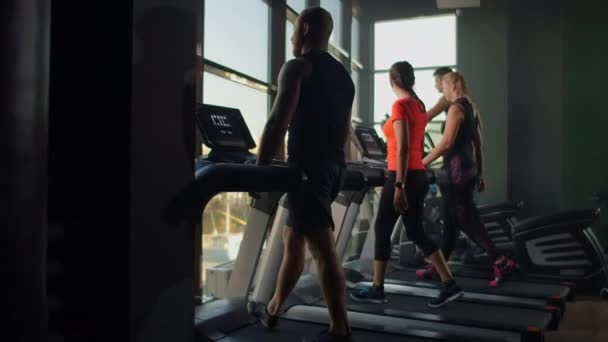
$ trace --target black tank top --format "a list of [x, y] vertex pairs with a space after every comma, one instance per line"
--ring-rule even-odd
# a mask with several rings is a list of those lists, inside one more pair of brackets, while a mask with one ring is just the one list
[[444, 165], [449, 168], [451, 168], [453, 158], [458, 158], [460, 161], [460, 167], [463, 172], [473, 170], [476, 166], [473, 143], [475, 131], [477, 128], [477, 120], [473, 106], [467, 98], [463, 97], [458, 99], [452, 104], [460, 107], [464, 114], [464, 119], [460, 125], [458, 133], [451, 149], [445, 155]]
[[315, 49], [302, 56], [312, 64], [312, 71], [310, 76], [302, 82], [299, 103], [289, 128], [288, 154], [290, 160], [298, 162], [333, 161], [344, 164], [345, 160], [344, 147], [348, 132], [350, 113], [354, 97], [354, 85], [349, 74], [343, 66], [327, 52]]

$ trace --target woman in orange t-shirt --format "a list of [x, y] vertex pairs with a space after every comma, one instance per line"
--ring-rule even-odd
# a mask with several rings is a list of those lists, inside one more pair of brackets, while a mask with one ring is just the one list
[[423, 227], [424, 201], [429, 185], [423, 162], [423, 143], [427, 118], [425, 108], [413, 89], [415, 78], [412, 66], [406, 61], [394, 63], [389, 73], [391, 87], [397, 98], [392, 107], [391, 115], [382, 128], [387, 140], [388, 175], [381, 194], [375, 226], [374, 286], [361, 288], [351, 293], [351, 297], [356, 300], [380, 303], [386, 303], [383, 285], [386, 267], [392, 251], [391, 234], [398, 217], [402, 216], [408, 239], [414, 242], [435, 267], [444, 283], [438, 297], [431, 300], [428, 305], [432, 307], [440, 307], [461, 296], [463, 292], [454, 280], [441, 251], [426, 234]]

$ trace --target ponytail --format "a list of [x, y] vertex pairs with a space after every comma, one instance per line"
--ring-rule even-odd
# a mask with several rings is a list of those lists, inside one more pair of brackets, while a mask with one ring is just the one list
[[424, 111], [426, 111], [425, 105], [414, 90], [413, 88], [415, 83], [415, 76], [413, 68], [409, 62], [405, 61], [400, 61], [402, 62], [397, 62], [392, 65], [389, 71], [389, 76], [391, 80], [394, 84], [410, 93], [421, 105]]
[[414, 90], [413, 87], [409, 89], [404, 89], [407, 91], [419, 102], [422, 107], [424, 112], [426, 112], [426, 108], [424, 102], [419, 98], [417, 94]]

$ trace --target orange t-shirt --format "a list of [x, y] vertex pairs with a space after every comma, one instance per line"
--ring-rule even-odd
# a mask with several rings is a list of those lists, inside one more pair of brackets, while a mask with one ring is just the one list
[[387, 153], [388, 171], [397, 171], [397, 146], [394, 129], [393, 122], [397, 120], [406, 120], [409, 128], [409, 147], [408, 170], [425, 170], [424, 166], [422, 162], [425, 130], [427, 123], [427, 116], [422, 103], [414, 98], [396, 100], [392, 106], [391, 115], [383, 127], [383, 132], [387, 141]]

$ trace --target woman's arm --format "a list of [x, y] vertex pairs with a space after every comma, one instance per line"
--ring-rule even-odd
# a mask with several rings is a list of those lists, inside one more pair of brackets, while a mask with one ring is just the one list
[[478, 176], [482, 178], [483, 176], [483, 150], [482, 127], [481, 120], [479, 116], [477, 116], [477, 123], [473, 138], [474, 145], [475, 151], [475, 155], [478, 173]]
[[446, 118], [446, 127], [443, 135], [439, 143], [433, 149], [423, 160], [424, 165], [427, 166], [452, 148], [454, 142], [458, 133], [459, 129], [461, 123], [464, 118], [464, 114], [461, 108], [457, 104], [449, 107], [448, 114]]
[[408, 168], [409, 150], [409, 126], [407, 120], [403, 119], [393, 121], [393, 126], [395, 134], [395, 138], [397, 146], [397, 161], [396, 182], [401, 182], [404, 186], [406, 181]]

